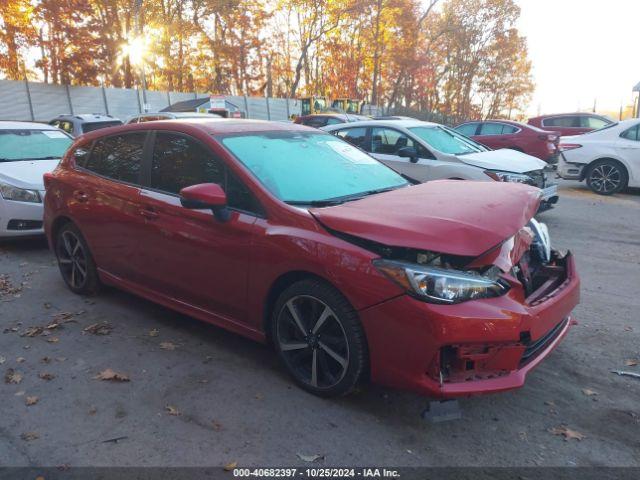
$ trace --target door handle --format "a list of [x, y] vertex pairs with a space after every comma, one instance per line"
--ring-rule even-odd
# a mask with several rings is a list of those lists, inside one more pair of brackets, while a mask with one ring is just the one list
[[85, 192], [81, 191], [74, 191], [73, 196], [78, 202], [82, 202], [83, 203], [88, 201], [89, 199], [89, 197]]
[[150, 207], [146, 207], [146, 208], [141, 209], [139, 213], [143, 217], [150, 220], [154, 220], [158, 218], [160, 216], [159, 215], [154, 209]]

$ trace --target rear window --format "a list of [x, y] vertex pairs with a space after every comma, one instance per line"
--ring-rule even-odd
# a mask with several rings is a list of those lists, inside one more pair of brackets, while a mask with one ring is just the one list
[[555, 117], [544, 119], [542, 123], [544, 126], [561, 127], [580, 127], [580, 116], [563, 116], [561, 117]]
[[115, 120], [114, 121], [96, 122], [89, 122], [85, 123], [81, 126], [83, 133], [86, 133], [104, 128], [122, 125], [122, 121]]
[[119, 135], [97, 140], [93, 147], [91, 154], [84, 166], [84, 168], [102, 176], [121, 181], [135, 184], [139, 183], [139, 175], [141, 168], [144, 146], [146, 138], [146, 132], [138, 132], [129, 134]]

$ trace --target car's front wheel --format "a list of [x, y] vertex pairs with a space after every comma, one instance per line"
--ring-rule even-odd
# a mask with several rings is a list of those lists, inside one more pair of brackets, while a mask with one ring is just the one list
[[67, 223], [59, 229], [56, 236], [55, 251], [59, 268], [62, 276], [69, 289], [78, 294], [85, 295], [95, 294], [100, 286], [100, 283], [95, 263], [84, 238], [79, 229], [72, 223]]
[[617, 193], [626, 188], [628, 179], [627, 172], [624, 166], [618, 162], [613, 160], [599, 160], [590, 165], [586, 177], [586, 182], [589, 188], [595, 193], [603, 195], [609, 195]]
[[314, 279], [308, 279], [293, 284], [282, 293], [276, 302], [271, 319], [273, 341], [280, 357], [289, 372], [297, 383], [306, 390], [317, 395], [327, 397], [344, 395], [352, 391], [362, 378], [368, 364], [368, 356], [365, 335], [356, 313], [342, 294], [332, 287], [321, 281]]

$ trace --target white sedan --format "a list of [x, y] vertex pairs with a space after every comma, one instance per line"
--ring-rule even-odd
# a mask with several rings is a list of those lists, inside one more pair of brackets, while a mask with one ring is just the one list
[[37, 123], [0, 121], [0, 238], [35, 235], [43, 234], [43, 200], [45, 192], [42, 175], [53, 170], [72, 142], [72, 138], [64, 132], [52, 126]]
[[640, 119], [633, 119], [610, 124], [603, 128], [578, 136], [561, 137], [559, 148], [561, 153], [558, 165], [558, 173], [561, 178], [585, 181], [591, 190], [598, 194], [609, 195], [619, 192], [628, 186], [633, 187], [640, 187]]

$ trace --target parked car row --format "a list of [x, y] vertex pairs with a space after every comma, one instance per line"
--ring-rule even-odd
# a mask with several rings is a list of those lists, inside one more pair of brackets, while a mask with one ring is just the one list
[[[290, 123], [250, 121], [181, 119], [169, 122], [142, 122], [91, 132], [78, 138], [52, 173], [45, 174], [44, 227], [62, 276], [71, 291], [82, 295], [96, 293], [102, 284], [116, 286], [176, 310], [257, 340], [272, 343], [295, 383], [315, 394], [328, 397], [347, 393], [366, 380], [442, 399], [521, 387], [528, 372], [541, 362], [560, 342], [573, 324], [572, 310], [579, 301], [579, 281], [572, 255], [552, 250], [547, 227], [534, 218], [542, 200], [539, 189], [519, 181], [497, 181], [484, 172], [487, 181], [434, 180], [416, 184], [416, 172], [399, 174], [384, 157], [405, 152], [407, 163], [428, 171], [437, 168], [421, 159], [487, 171], [501, 158], [447, 127], [415, 121], [373, 121], [344, 124], [329, 133]], [[494, 170], [496, 178], [521, 172]]]

